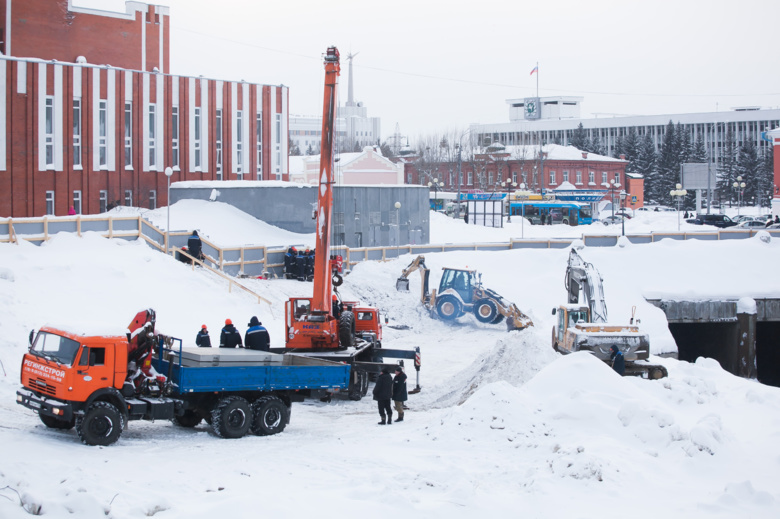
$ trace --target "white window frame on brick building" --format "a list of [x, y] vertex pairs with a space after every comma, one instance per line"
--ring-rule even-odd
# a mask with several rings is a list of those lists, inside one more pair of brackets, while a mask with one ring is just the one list
[[157, 151], [156, 147], [157, 125], [157, 105], [154, 103], [149, 103], [148, 108], [148, 161], [149, 169], [156, 171], [157, 169]]
[[133, 195], [132, 190], [124, 190], [124, 205], [128, 207], [132, 207], [133, 205]]
[[45, 192], [46, 208], [46, 215], [55, 215], [55, 191], [51, 190]]
[[216, 109], [215, 132], [215, 140], [216, 180], [222, 180], [223, 178], [223, 109], [219, 108]]
[[556, 173], [554, 170], [550, 170], [550, 185], [557, 185], [556, 178]]
[[568, 170], [564, 170], [563, 173], [563, 177], [562, 181], [565, 182], [569, 182], [569, 172]]
[[589, 185], [595, 185], [595, 172], [593, 171], [589, 171], [589, 176], [588, 174], [589, 181]]
[[257, 175], [257, 180], [263, 180], [262, 173], [262, 112], [257, 112], [256, 117], [256, 153]]
[[126, 101], [124, 105], [124, 149], [125, 159], [124, 161], [125, 169], [131, 170], [133, 166], [132, 159], [132, 146], [133, 142], [132, 121], [132, 102]]
[[236, 110], [236, 130], [235, 139], [236, 161], [234, 168], [237, 180], [243, 180], [244, 171], [243, 170], [243, 141], [244, 137], [243, 132], [243, 125], [244, 121], [243, 114], [243, 110]]
[[179, 107], [174, 105], [171, 109], [171, 144], [172, 148], [171, 159], [171, 165], [174, 170], [179, 171], [180, 169], [180, 162], [179, 127]]
[[108, 191], [106, 190], [100, 190], [99, 193], [99, 212], [104, 214], [107, 210], [108, 198]]
[[82, 155], [81, 136], [82, 126], [81, 105], [81, 101], [78, 97], [73, 100], [73, 141], [72, 145], [73, 159], [73, 165], [74, 169], [82, 169]]
[[74, 209], [75, 213], [79, 215], [82, 214], [82, 190], [73, 190], [73, 201], [72, 206]]
[[150, 190], [149, 193], [149, 209], [152, 210], [157, 209], [157, 197], [156, 190]]
[[576, 185], [582, 185], [582, 172], [581, 170], [577, 170], [576, 173]]
[[45, 111], [44, 118], [45, 122], [44, 133], [44, 141], [45, 151], [44, 153], [46, 169], [55, 169], [54, 154], [54, 141], [55, 137], [54, 130], [54, 96], [45, 96]]
[[199, 172], [202, 171], [202, 143], [201, 120], [202, 116], [201, 111], [201, 107], [197, 106], [194, 109], [194, 138], [193, 142], [194, 156], [194, 165], [195, 171]]
[[108, 169], [108, 150], [107, 139], [108, 135], [107, 122], [107, 100], [99, 100], [99, 108], [98, 121], [99, 125], [98, 132], [98, 147], [99, 169], [103, 170]]

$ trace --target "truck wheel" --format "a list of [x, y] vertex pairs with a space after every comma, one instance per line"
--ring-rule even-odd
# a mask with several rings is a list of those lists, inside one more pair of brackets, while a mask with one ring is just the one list
[[446, 321], [453, 321], [461, 315], [462, 311], [462, 306], [458, 300], [458, 299], [450, 295], [446, 295], [439, 298], [436, 303], [436, 309], [440, 318]]
[[200, 424], [202, 420], [200, 414], [193, 410], [186, 410], [183, 415], [175, 415], [172, 421], [176, 424], [182, 427], [188, 428], [192, 428]]
[[50, 428], [57, 429], [65, 430], [69, 430], [73, 428], [75, 424], [75, 417], [68, 421], [59, 419], [45, 414], [39, 413], [39, 416], [43, 424]]
[[82, 442], [88, 445], [97, 445], [106, 446], [116, 442], [119, 438], [124, 427], [124, 417], [114, 405], [108, 402], [99, 401], [91, 404], [82, 417], [77, 418], [75, 425], [78, 435]]
[[289, 421], [289, 410], [282, 400], [275, 396], [265, 396], [254, 402], [252, 406], [254, 417], [251, 425], [251, 429], [254, 434], [263, 436], [277, 434], [283, 431]]
[[502, 322], [504, 320], [505, 316], [499, 313], [491, 322], [491, 324], [498, 324]]
[[229, 396], [220, 400], [211, 412], [212, 420], [212, 427], [216, 435], [223, 438], [239, 438], [245, 435], [249, 431], [252, 420], [252, 411], [249, 404], [246, 399], [238, 396]]
[[339, 319], [339, 342], [342, 347], [350, 347], [354, 345], [355, 327], [355, 319], [353, 311], [344, 310]]
[[496, 303], [492, 299], [483, 298], [485, 299], [480, 299], [475, 302], [473, 308], [473, 313], [478, 321], [484, 323], [492, 323], [498, 314], [499, 315]]
[[350, 400], [357, 401], [361, 400], [366, 393], [363, 390], [364, 386], [367, 393], [367, 385], [368, 387], [367, 373], [363, 371], [354, 370], [354, 375], [350, 379], [350, 383], [348, 389], [348, 396]]

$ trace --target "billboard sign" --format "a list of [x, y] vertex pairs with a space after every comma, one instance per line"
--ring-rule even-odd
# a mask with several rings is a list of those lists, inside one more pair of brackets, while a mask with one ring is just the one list
[[706, 163], [682, 163], [682, 187], [687, 190], [714, 189], [716, 186], [716, 168], [712, 168]]

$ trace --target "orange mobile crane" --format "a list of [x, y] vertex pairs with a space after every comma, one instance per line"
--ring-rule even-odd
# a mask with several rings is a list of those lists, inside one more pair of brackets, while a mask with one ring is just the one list
[[420, 347], [413, 350], [389, 350], [381, 347], [382, 326], [378, 309], [361, 305], [357, 302], [342, 302], [335, 290], [342, 282], [341, 277], [333, 274], [330, 259], [330, 242], [334, 176], [333, 172], [336, 110], [338, 77], [340, 72], [339, 52], [336, 47], [329, 47], [324, 58], [325, 80], [318, 201], [316, 216], [316, 249], [313, 282], [313, 296], [309, 298], [292, 298], [285, 304], [285, 346], [284, 351], [328, 360], [345, 362], [351, 365], [351, 378], [348, 392], [351, 399], [358, 400], [367, 393], [369, 376], [377, 373], [384, 367], [395, 366], [384, 362], [384, 358], [412, 359], [417, 373], [417, 386], [411, 393], [419, 391]]

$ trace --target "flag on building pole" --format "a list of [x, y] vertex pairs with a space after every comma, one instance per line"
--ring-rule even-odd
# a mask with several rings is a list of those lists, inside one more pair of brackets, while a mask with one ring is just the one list
[[532, 70], [530, 73], [530, 75], [532, 75], [536, 72], [538, 72], [538, 65], [536, 65]]

